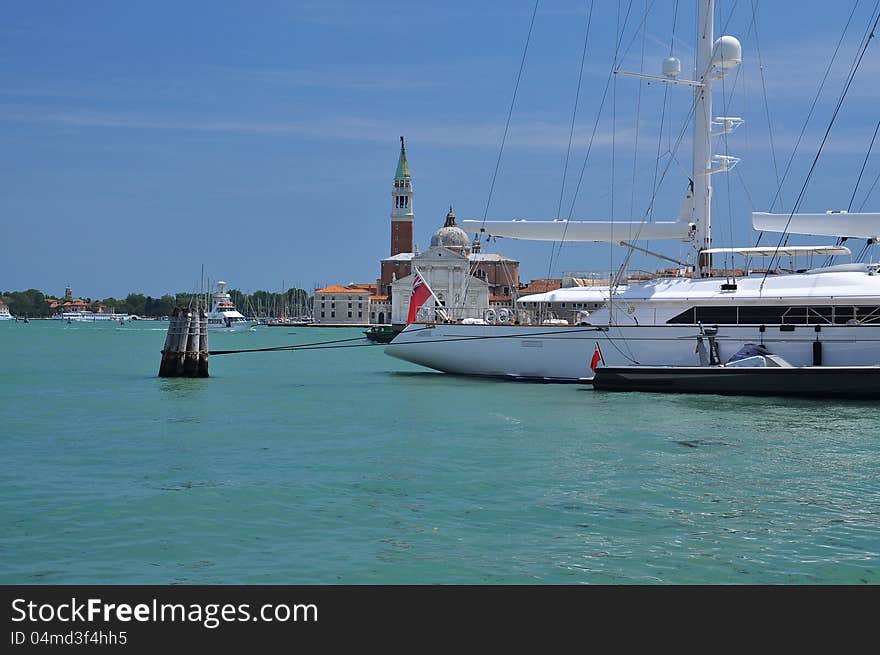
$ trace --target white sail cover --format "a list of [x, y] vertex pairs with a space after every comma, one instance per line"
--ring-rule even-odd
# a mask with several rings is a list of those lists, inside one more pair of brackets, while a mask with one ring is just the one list
[[840, 212], [785, 214], [776, 214], [761, 212], [753, 212], [752, 217], [754, 230], [783, 233], [782, 232], [820, 236], [847, 237], [871, 239], [877, 240], [880, 235], [880, 213], [856, 213]]
[[695, 225], [685, 221], [660, 222], [654, 223], [618, 221], [570, 221], [564, 220], [542, 221], [530, 221], [523, 219], [508, 221], [493, 221], [463, 220], [463, 228], [470, 233], [478, 233], [482, 232], [491, 236], [540, 241], [600, 242], [618, 243], [624, 241], [651, 240], [689, 240]]
[[777, 248], [772, 246], [763, 247], [723, 248], [714, 248], [702, 250], [703, 254], [713, 254], [730, 253], [748, 257], [800, 256], [805, 255], [830, 256], [851, 255], [850, 249], [844, 246], [816, 245], [818, 246], [786, 246]]

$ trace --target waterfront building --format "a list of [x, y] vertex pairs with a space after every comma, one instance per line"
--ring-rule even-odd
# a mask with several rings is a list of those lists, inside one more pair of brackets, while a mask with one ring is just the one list
[[490, 307], [512, 307], [513, 291], [519, 287], [519, 261], [497, 254], [480, 252], [477, 240], [473, 249], [467, 233], [456, 225], [454, 211], [450, 208], [443, 226], [432, 235], [430, 247], [426, 252], [414, 254], [412, 258], [413, 273], [392, 283], [391, 304], [391, 324], [404, 324], [408, 315], [410, 296], [416, 269], [437, 297], [425, 303], [426, 311], [431, 312], [438, 307], [455, 308], [455, 318], [481, 318], [484, 310]]
[[369, 318], [371, 290], [363, 287], [366, 285], [351, 284], [346, 286], [332, 285], [315, 290], [313, 304], [313, 319], [315, 324], [336, 325], [365, 325], [371, 323]]
[[380, 261], [380, 275], [374, 284], [366, 283], [331, 286], [315, 290], [314, 322], [321, 324], [400, 324], [406, 321], [413, 279], [413, 266], [422, 271], [429, 285], [447, 307], [464, 306], [477, 317], [488, 307], [512, 307], [515, 294], [520, 285], [518, 261], [498, 254], [481, 252], [479, 239], [470, 240], [466, 232], [456, 225], [454, 212], [451, 207], [444, 223], [431, 237], [430, 248], [422, 253], [414, 243], [414, 188], [404, 140], [401, 136], [399, 156], [391, 191], [392, 206], [390, 216], [390, 255]]
[[69, 285], [65, 289], [65, 293], [63, 299], [59, 301], [52, 298], [47, 298], [51, 309], [58, 312], [83, 312], [89, 310], [89, 301], [73, 296], [72, 289]]

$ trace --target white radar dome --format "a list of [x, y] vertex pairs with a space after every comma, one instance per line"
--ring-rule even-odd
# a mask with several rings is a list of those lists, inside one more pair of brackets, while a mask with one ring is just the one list
[[665, 77], [672, 78], [677, 78], [681, 72], [681, 63], [679, 59], [675, 57], [668, 57], [663, 60], [662, 65], [662, 72]]
[[732, 36], [725, 35], [716, 40], [713, 50], [712, 65], [725, 71], [733, 68], [742, 62], [742, 48], [738, 39]]

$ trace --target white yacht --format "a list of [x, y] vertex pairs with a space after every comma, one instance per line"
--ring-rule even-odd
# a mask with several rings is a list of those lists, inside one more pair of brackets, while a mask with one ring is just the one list
[[9, 320], [13, 320], [14, 317], [11, 314], [8, 307], [5, 303], [0, 302], [0, 321]]
[[[728, 172], [739, 159], [712, 154], [712, 138], [732, 132], [743, 121], [738, 117], [712, 117], [712, 86], [741, 63], [741, 46], [733, 36], [713, 37], [714, 0], [699, 0], [695, 80], [679, 80], [680, 62], [671, 57], [663, 62], [664, 77], [632, 75], [694, 89], [692, 184], [677, 220], [663, 222], [559, 221], [464, 221], [465, 230], [492, 236], [549, 241], [601, 241], [644, 251], [632, 242], [663, 239], [684, 241], [692, 246], [692, 264], [677, 270], [677, 275], [619, 287], [608, 286], [604, 303], [577, 322], [545, 324], [519, 320], [514, 324], [484, 324], [422, 321], [408, 325], [386, 348], [386, 354], [440, 371], [462, 374], [572, 382], [592, 377], [593, 366], [664, 365], [691, 366], [725, 361], [747, 344], [761, 344], [795, 366], [856, 366], [880, 364], [880, 266], [858, 262], [811, 268], [773, 266], [773, 262], [810, 256], [822, 258], [851, 255], [843, 245], [730, 248], [711, 247], [711, 175]], [[767, 232], [855, 238], [876, 242], [880, 233], [880, 213], [829, 212], [822, 214], [752, 214], [753, 228]], [[712, 256], [764, 258], [767, 271], [732, 277], [712, 269]], [[586, 300], [596, 301], [596, 289], [584, 291]], [[544, 299], [525, 297], [519, 299], [519, 306]], [[569, 290], [567, 298], [576, 303], [579, 290]]]
[[213, 300], [211, 310], [207, 313], [208, 329], [214, 331], [243, 331], [248, 330], [254, 326], [255, 322], [249, 320], [237, 310], [231, 300], [230, 294], [226, 290], [227, 282], [218, 280], [217, 284], [218, 290], [212, 294]]
[[51, 319], [58, 320], [63, 320], [69, 322], [88, 322], [109, 321], [124, 322], [131, 319], [131, 315], [123, 313], [107, 312], [77, 311], [63, 312], [53, 315]]

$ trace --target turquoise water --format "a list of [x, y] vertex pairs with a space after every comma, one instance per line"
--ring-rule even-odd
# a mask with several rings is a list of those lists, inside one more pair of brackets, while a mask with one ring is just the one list
[[[34, 321], [0, 325], [0, 431], [3, 447], [0, 501], [0, 583], [267, 583], [290, 584], [329, 583], [745, 583], [880, 583], [880, 419], [873, 403], [598, 393], [577, 385], [549, 385], [478, 380], [433, 373], [385, 356], [381, 347], [213, 356], [210, 380], [163, 380], [156, 377], [167, 324], [143, 322], [125, 326]], [[211, 335], [211, 349], [262, 347], [360, 336], [355, 329], [263, 328], [252, 333]]]

